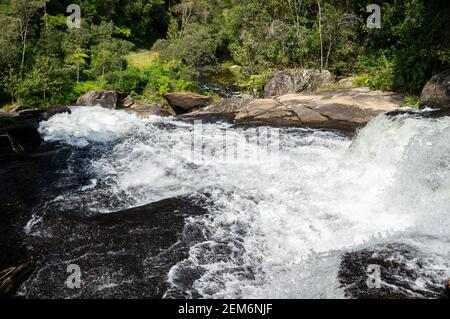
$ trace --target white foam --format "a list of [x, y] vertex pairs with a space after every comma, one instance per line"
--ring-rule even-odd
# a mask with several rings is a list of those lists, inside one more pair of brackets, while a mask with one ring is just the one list
[[[195, 129], [193, 125], [160, 118], [144, 120], [120, 111], [112, 111], [96, 107], [75, 109], [72, 114], [60, 114], [41, 124], [40, 130], [46, 141], [59, 141], [79, 147], [115, 142], [111, 148], [102, 148], [103, 156], [92, 162], [88, 170], [97, 181], [108, 180], [112, 194], [124, 193], [133, 199], [133, 205], [139, 205], [169, 197], [208, 191], [215, 205], [209, 207], [212, 216], [194, 218], [191, 222], [201, 222], [211, 234], [208, 242], [196, 245], [191, 249], [189, 263], [207, 271], [193, 286], [205, 297], [213, 298], [230, 297], [263, 298], [268, 297], [343, 297], [335, 281], [341, 251], [370, 242], [394, 240], [416, 245], [446, 261], [450, 255], [449, 249], [450, 149], [450, 122], [449, 118], [433, 119], [414, 119], [406, 116], [394, 121], [381, 115], [362, 131], [354, 142], [331, 133], [303, 131], [282, 132], [280, 153], [274, 154], [271, 150], [263, 149], [260, 158], [246, 161], [238, 158], [225, 158], [208, 153], [201, 162], [192, 162], [192, 140], [186, 137]], [[223, 132], [228, 126], [224, 124], [206, 124], [201, 127], [206, 146], [221, 145], [225, 133], [234, 136], [236, 152], [255, 152], [264, 148], [243, 137], [244, 132], [234, 131]], [[225, 245], [230, 252], [227, 259], [217, 259], [217, 246]], [[276, 157], [280, 164], [277, 170], [260, 170], [273, 162]], [[175, 279], [176, 267], [171, 272], [171, 277]], [[88, 191], [91, 197], [95, 192], [95, 188]]]

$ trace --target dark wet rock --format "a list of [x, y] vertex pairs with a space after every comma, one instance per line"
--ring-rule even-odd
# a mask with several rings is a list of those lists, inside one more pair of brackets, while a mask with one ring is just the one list
[[21, 145], [17, 143], [16, 142], [9, 134], [5, 133], [5, 134], [0, 135], [0, 154], [13, 154], [21, 152], [23, 152], [23, 149]]
[[[33, 248], [31, 252], [39, 258], [35, 272], [25, 284], [24, 296], [32, 298], [162, 298], [169, 287], [167, 276], [172, 266], [188, 257], [189, 246], [193, 244], [192, 236], [186, 236], [185, 222], [186, 218], [207, 213], [199, 201], [193, 198], [181, 197], [163, 200], [143, 206], [108, 214], [88, 214], [83, 210], [54, 210], [47, 208], [41, 219], [33, 228], [27, 242]], [[66, 271], [69, 264], [79, 265], [82, 275], [82, 289], [68, 289], [65, 283], [68, 275]], [[190, 238], [186, 242], [183, 238]], [[205, 239], [200, 236], [199, 240]]]
[[439, 109], [450, 108], [450, 70], [447, 70], [433, 76], [430, 80], [425, 86], [422, 92], [420, 102], [420, 108], [426, 108], [424, 107]]
[[399, 116], [403, 116], [406, 115], [409, 117], [413, 117], [418, 119], [423, 118], [438, 118], [448, 116], [450, 116], [450, 108], [446, 109], [443, 109], [425, 110], [418, 111], [409, 109], [410, 110], [401, 110], [401, 109], [389, 112], [388, 111], [385, 115], [390, 118], [394, 119]]
[[43, 109], [31, 108], [32, 109], [28, 109], [18, 112], [17, 111], [17, 116], [22, 119], [33, 119], [37, 118], [42, 115], [45, 111]]
[[0, 136], [2, 137], [0, 143], [1, 144], [0, 151], [0, 159], [6, 154], [25, 152], [31, 151], [37, 148], [41, 144], [42, 140], [37, 130], [38, 125], [41, 113], [35, 113], [32, 117], [29, 113], [26, 117], [20, 115], [7, 113], [2, 113], [0, 116]]
[[448, 279], [446, 285], [445, 290], [446, 288], [446, 295], [449, 299], [450, 297], [450, 279]]
[[176, 92], [174, 93], [169, 93], [164, 96], [170, 105], [177, 113], [181, 113], [189, 111], [193, 109], [203, 107], [207, 105], [212, 102], [212, 98], [210, 97], [192, 93], [180, 92]]
[[34, 264], [32, 260], [31, 260], [17, 266], [13, 266], [0, 271], [0, 298], [11, 297], [12, 295], [23, 281], [28, 277], [34, 268]]
[[78, 99], [76, 105], [81, 106], [99, 106], [107, 108], [114, 109], [118, 106], [119, 94], [115, 91], [109, 91], [104, 90], [100, 91], [93, 91], [89, 92], [82, 96]]
[[41, 113], [40, 119], [45, 121], [49, 119], [54, 115], [66, 113], [71, 114], [71, 109], [68, 107], [64, 105], [58, 105], [46, 110], [42, 115]]
[[[442, 279], [445, 274], [445, 270], [439, 270], [432, 266], [434, 264], [430, 256], [425, 256], [418, 250], [410, 246], [402, 244], [387, 244], [351, 252], [345, 254], [342, 259], [338, 275], [338, 278], [347, 297], [361, 299], [389, 299], [446, 298], [445, 281]], [[375, 282], [371, 279], [368, 286], [367, 282], [374, 267], [379, 267], [380, 271], [380, 287], [370, 284]]]
[[4, 279], [11, 279], [5, 283], [8, 292], [4, 291], [8, 296], [12, 296], [19, 285], [26, 279], [33, 267], [33, 263], [31, 257], [24, 241], [25, 237], [23, 230], [26, 224], [30, 220], [33, 207], [52, 198], [58, 193], [65, 190], [63, 188], [55, 189], [55, 181], [58, 180], [67, 162], [68, 152], [59, 152], [48, 147], [44, 149], [41, 145], [36, 151], [15, 156], [0, 158], [0, 186], [4, 191], [0, 192], [0, 272], [13, 268], [13, 273]]

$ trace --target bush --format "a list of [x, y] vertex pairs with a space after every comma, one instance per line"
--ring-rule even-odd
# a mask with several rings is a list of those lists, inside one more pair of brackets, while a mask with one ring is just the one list
[[357, 62], [357, 69], [364, 74], [358, 77], [355, 81], [357, 85], [362, 86], [366, 86], [372, 89], [376, 89], [384, 91], [393, 90], [395, 86], [394, 83], [394, 63], [390, 60], [383, 54], [378, 55], [364, 55], [359, 58]]
[[91, 91], [103, 90], [108, 89], [108, 84], [104, 81], [84, 81], [86, 82], [81, 82], [74, 85], [68, 94], [67, 93], [66, 100], [71, 103], [76, 102], [79, 97]]

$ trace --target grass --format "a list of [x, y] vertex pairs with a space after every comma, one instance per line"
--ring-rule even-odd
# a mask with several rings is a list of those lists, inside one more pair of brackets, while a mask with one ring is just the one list
[[420, 100], [420, 96], [412, 95], [406, 95], [404, 99], [403, 106], [405, 107], [409, 107], [418, 109], [419, 108]]
[[159, 54], [156, 52], [148, 50], [141, 50], [139, 51], [131, 54], [126, 57], [127, 62], [129, 67], [133, 67], [137, 68], [141, 70], [147, 69], [151, 67], [156, 63], [158, 62], [159, 58]]

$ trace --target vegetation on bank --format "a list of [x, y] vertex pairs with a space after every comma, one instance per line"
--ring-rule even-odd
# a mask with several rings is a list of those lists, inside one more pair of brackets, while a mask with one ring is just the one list
[[[171, 0], [102, 1], [98, 0], [0, 0], [0, 100], [2, 105], [23, 104], [46, 106], [73, 102], [82, 94], [95, 89], [113, 89], [131, 93], [139, 103], [150, 104], [164, 103], [162, 97], [166, 92], [182, 90], [202, 92], [201, 83], [211, 83], [232, 89], [239, 89], [257, 94], [261, 92], [268, 77], [276, 69], [310, 68], [327, 69], [340, 77], [357, 74], [356, 84], [376, 89], [401, 91], [411, 96], [406, 103], [414, 105], [421, 89], [430, 76], [450, 66], [450, 35], [446, 24], [450, 19], [449, 5], [443, 0], [383, 1], [381, 29], [369, 29], [366, 25], [366, 2], [341, 0]], [[68, 29], [65, 9], [72, 3], [79, 4], [82, 11], [81, 29]]]

